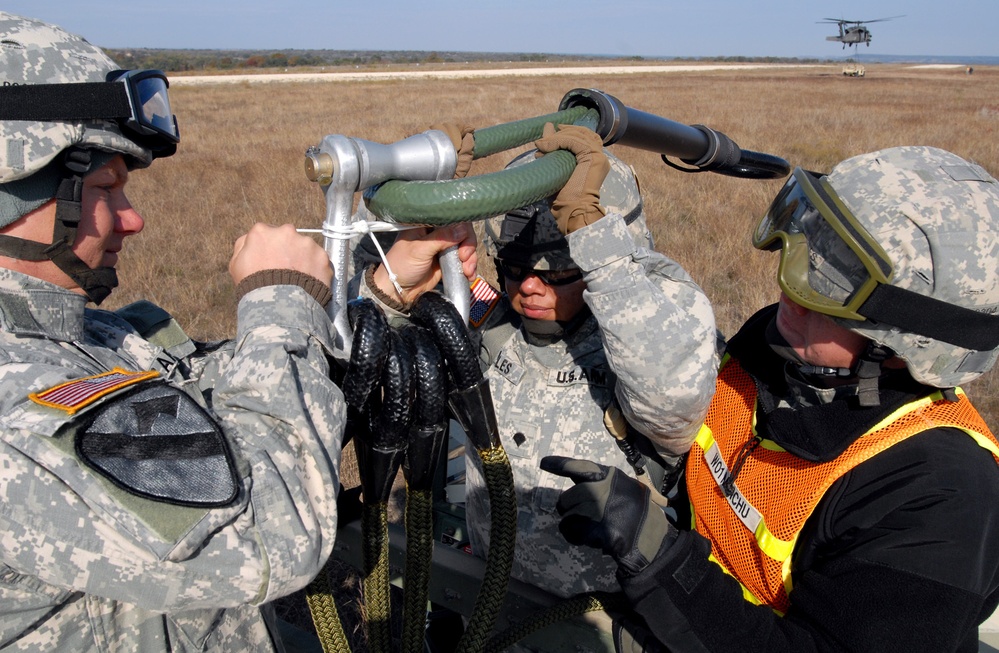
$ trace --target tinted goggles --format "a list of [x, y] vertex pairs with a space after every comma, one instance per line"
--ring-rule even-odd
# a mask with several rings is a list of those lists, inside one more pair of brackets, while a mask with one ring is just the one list
[[511, 264], [498, 260], [496, 262], [498, 272], [507, 279], [520, 283], [524, 281], [528, 276], [535, 276], [547, 286], [562, 286], [572, 284], [582, 280], [584, 274], [578, 269], [556, 270], [539, 270], [524, 266]]
[[165, 74], [157, 70], [134, 70], [132, 71], [116, 71], [108, 75], [108, 81], [122, 82], [125, 86], [131, 110], [129, 116], [124, 119], [124, 126], [135, 133], [155, 139], [161, 139], [175, 145], [180, 139], [176, 118], [171, 109], [168, 93], [169, 83]]
[[55, 84], [30, 84], [5, 87], [0, 95], [0, 119], [42, 121], [99, 119], [117, 121], [125, 136], [151, 151], [157, 157], [173, 155], [180, 138], [176, 118], [172, 112], [167, 91], [169, 84], [165, 74], [157, 70], [120, 70], [108, 73], [106, 82]]
[[753, 235], [753, 247], [765, 250], [781, 250], [778, 278], [782, 290], [795, 302], [807, 308], [836, 317], [858, 320], [866, 319], [859, 309], [879, 285], [890, 283], [894, 268], [887, 255], [839, 198], [824, 177], [797, 167], [769, 208]]

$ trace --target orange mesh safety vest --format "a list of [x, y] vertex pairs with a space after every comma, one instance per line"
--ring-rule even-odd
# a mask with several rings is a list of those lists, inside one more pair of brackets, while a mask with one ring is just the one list
[[687, 482], [693, 514], [693, 527], [712, 543], [712, 559], [742, 584], [745, 598], [756, 604], [766, 604], [782, 615], [788, 609], [791, 586], [790, 559], [799, 533], [828, 488], [849, 470], [899, 442], [930, 428], [953, 427], [964, 431], [999, 460], [999, 443], [961, 390], [958, 388], [959, 402], [946, 402], [940, 392], [907, 404], [882, 420], [832, 461], [819, 464], [803, 460], [766, 439], [750, 451], [737, 475], [735, 492], [727, 499], [720, 487], [746, 445], [755, 435], [756, 389], [752, 378], [732, 359], [719, 372], [714, 399], [686, 464]]

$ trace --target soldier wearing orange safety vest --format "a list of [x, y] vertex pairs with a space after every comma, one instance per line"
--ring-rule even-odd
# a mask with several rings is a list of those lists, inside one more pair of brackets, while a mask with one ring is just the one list
[[946, 151], [928, 147], [898, 147], [848, 159], [826, 176], [796, 169], [753, 234], [757, 249], [780, 250], [780, 303], [757, 312], [728, 343], [709, 413], [688, 458], [686, 484], [692, 515], [673, 524], [647, 491], [612, 468], [586, 461], [549, 457], [541, 466], [576, 482], [559, 498], [560, 528], [570, 542], [598, 547], [617, 561], [620, 584], [652, 635], [670, 651], [978, 651], [978, 627], [999, 605], [999, 445], [961, 387], [993, 367], [999, 347], [999, 183], [982, 168]]

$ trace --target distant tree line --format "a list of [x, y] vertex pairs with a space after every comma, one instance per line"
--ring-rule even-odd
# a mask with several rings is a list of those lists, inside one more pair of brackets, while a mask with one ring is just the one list
[[[107, 54], [125, 69], [156, 69], [168, 72], [252, 69], [281, 69], [297, 67], [337, 67], [394, 64], [496, 62], [562, 63], [576, 61], [604, 61], [625, 60], [633, 62], [647, 60], [639, 56], [620, 57], [577, 55], [558, 55], [538, 53], [481, 53], [459, 52], [303, 50], [280, 50], [258, 51], [236, 50], [108, 49]], [[814, 62], [814, 59], [728, 56], [724, 57], [670, 58], [670, 61], [772, 62]]]
[[597, 59], [595, 57], [536, 54], [467, 53], [461, 52], [296, 50], [262, 51], [218, 50], [129, 49], [105, 49], [109, 56], [123, 67], [130, 69], [151, 68], [170, 72], [224, 70], [255, 68], [274, 68], [434, 63], [464, 63], [472, 61], [498, 61], [553, 62]]

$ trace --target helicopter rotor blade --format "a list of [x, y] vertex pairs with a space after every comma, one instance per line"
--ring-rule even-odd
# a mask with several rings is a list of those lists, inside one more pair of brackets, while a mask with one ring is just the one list
[[850, 20], [844, 19], [826, 18], [821, 21], [816, 22], [826, 22], [844, 24], [858, 25], [875, 22], [881, 22], [895, 19], [905, 17], [905, 15], [896, 16], [869, 20]]
[[904, 17], [904, 15], [899, 15], [901, 16], [896, 16], [884, 18], [865, 21], [862, 21], [865, 23], [882, 22], [895, 19]]

